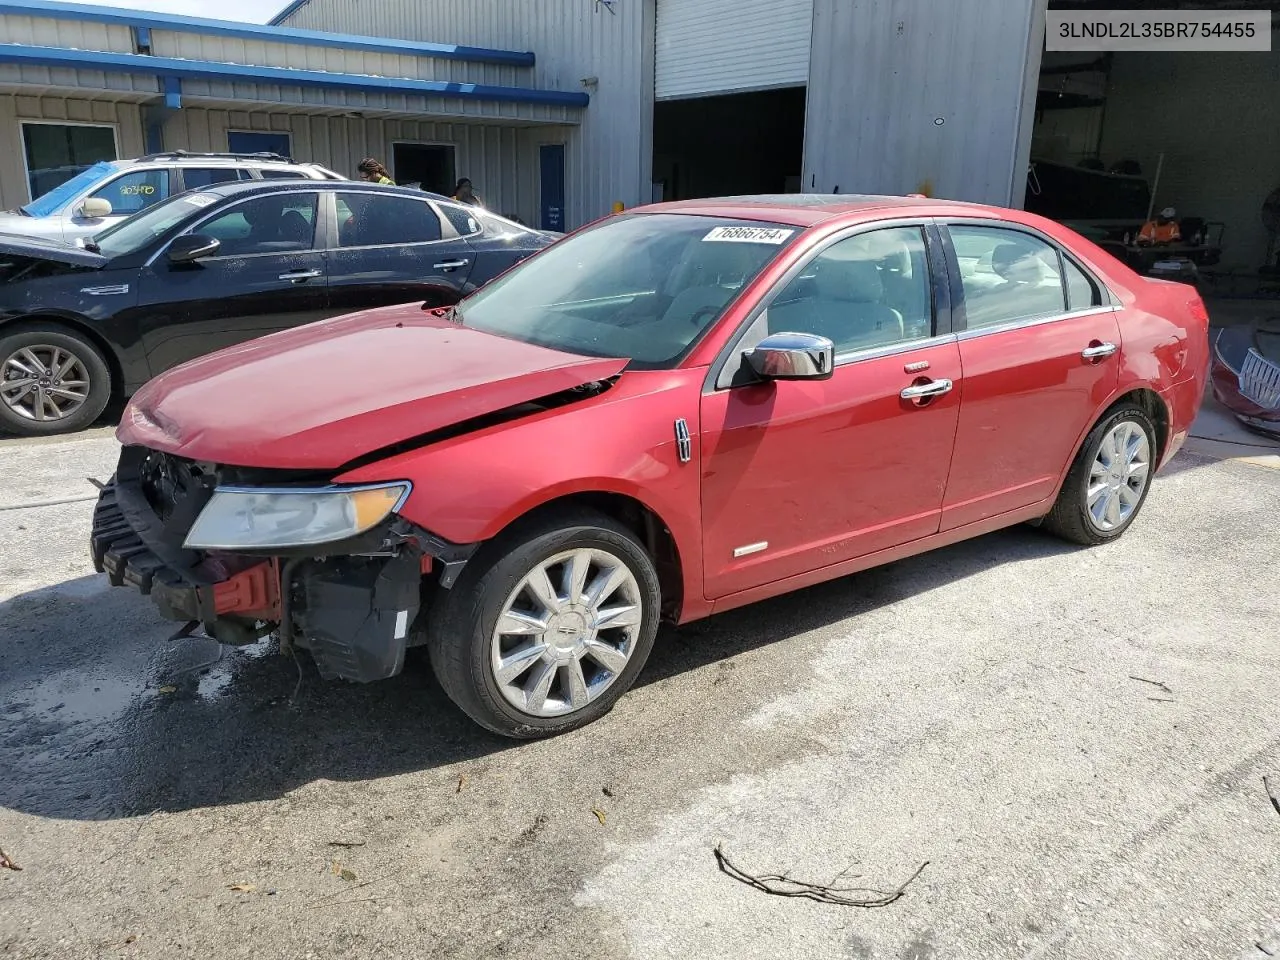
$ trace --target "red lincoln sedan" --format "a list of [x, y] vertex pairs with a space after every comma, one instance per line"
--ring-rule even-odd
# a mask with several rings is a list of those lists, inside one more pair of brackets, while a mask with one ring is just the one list
[[283, 649], [307, 648], [325, 677], [371, 682], [400, 672], [407, 647], [424, 645], [447, 694], [480, 725], [512, 737], [541, 737], [577, 727], [604, 715], [642, 670], [661, 620], [681, 623], [1029, 520], [1078, 544], [1107, 543], [1135, 522], [1155, 473], [1182, 445], [1204, 392], [1208, 366], [1207, 311], [1191, 286], [1142, 278], [1070, 230], [1024, 212], [918, 198], [785, 196], [659, 204], [602, 221], [561, 240], [447, 311], [394, 306], [311, 324], [198, 359], [158, 377], [135, 395], [118, 430], [123, 455], [96, 508], [91, 549], [98, 569], [152, 597], [164, 615], [233, 645], [277, 634]]

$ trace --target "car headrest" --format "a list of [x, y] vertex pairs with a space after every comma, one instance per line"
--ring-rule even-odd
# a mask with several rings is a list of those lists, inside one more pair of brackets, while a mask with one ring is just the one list
[[1018, 282], [1035, 282], [1041, 278], [1041, 262], [1035, 254], [1022, 245], [1011, 243], [998, 245], [991, 253], [992, 271], [1007, 281]]
[[823, 264], [815, 276], [816, 293], [825, 299], [851, 302], [880, 302], [883, 298], [883, 285], [875, 263], [867, 260], [851, 260], [847, 261], [829, 261]]

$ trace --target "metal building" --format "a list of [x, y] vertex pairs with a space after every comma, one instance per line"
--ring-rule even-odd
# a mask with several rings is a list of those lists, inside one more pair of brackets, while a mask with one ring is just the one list
[[[0, 2], [0, 130], [14, 148], [0, 153], [0, 203], [9, 208], [29, 201], [40, 169], [83, 164], [94, 150], [123, 158], [161, 149], [203, 151], [272, 149], [349, 174], [364, 155], [384, 159], [396, 179], [447, 190], [455, 177], [470, 176], [488, 207], [546, 227], [572, 228], [611, 211], [663, 197], [788, 190], [903, 193], [911, 191], [1018, 205], [1026, 170], [1045, 0], [635, 0], [298, 0], [266, 27], [52, 1]], [[31, 128], [41, 124], [65, 130], [66, 155], [33, 157]]]

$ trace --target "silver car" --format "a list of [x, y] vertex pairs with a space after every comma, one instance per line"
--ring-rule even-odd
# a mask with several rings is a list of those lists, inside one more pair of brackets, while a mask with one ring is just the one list
[[341, 180], [346, 178], [316, 164], [294, 162], [274, 154], [218, 154], [175, 151], [128, 160], [99, 162], [82, 170], [19, 209], [0, 213], [0, 233], [68, 242], [93, 235], [177, 193], [235, 180], [287, 179]]

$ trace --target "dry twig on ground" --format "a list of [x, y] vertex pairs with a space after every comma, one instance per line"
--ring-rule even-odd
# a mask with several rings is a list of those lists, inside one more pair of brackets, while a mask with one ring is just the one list
[[1280, 814], [1280, 801], [1272, 790], [1270, 785], [1266, 776], [1263, 776], [1262, 781], [1271, 803], [1277, 814]]
[[[864, 887], [838, 886], [831, 884], [818, 884], [795, 880], [785, 875], [752, 875], [734, 865], [723, 852], [721, 846], [717, 845], [714, 852], [720, 870], [736, 880], [765, 893], [777, 896], [803, 898], [825, 903], [866, 908], [882, 907], [891, 904], [903, 896], [908, 886], [922, 873], [929, 861], [922, 863], [911, 876], [894, 890], [889, 891]], [[845, 873], [834, 878], [838, 881]]]

